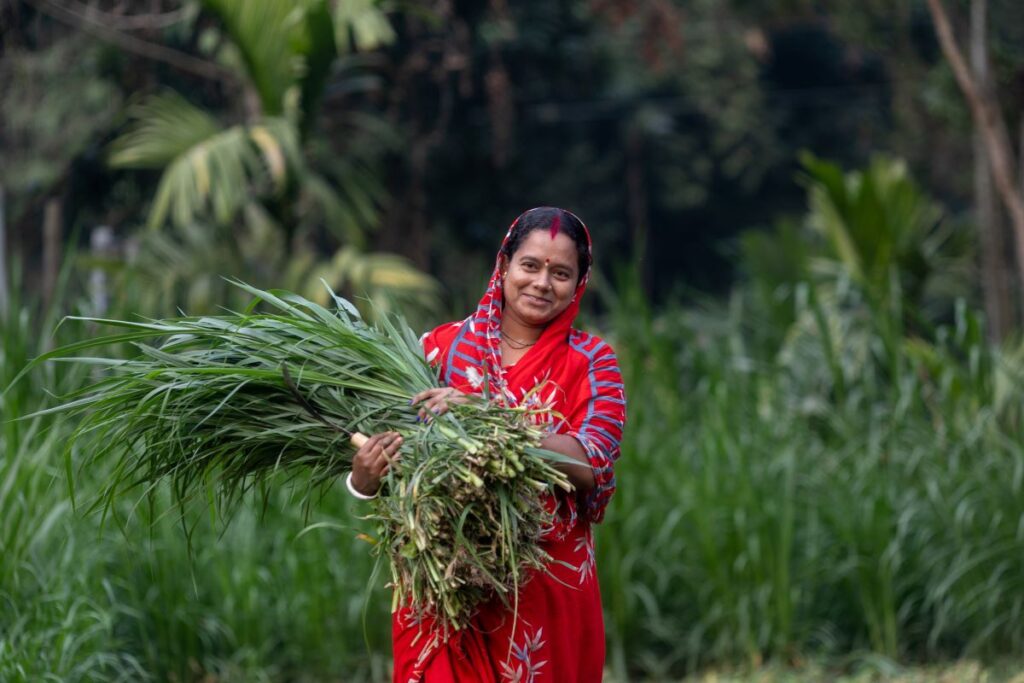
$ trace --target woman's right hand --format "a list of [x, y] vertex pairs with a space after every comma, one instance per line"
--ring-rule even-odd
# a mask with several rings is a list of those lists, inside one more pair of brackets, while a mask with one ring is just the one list
[[386, 473], [389, 467], [399, 456], [398, 451], [403, 442], [401, 435], [396, 432], [385, 432], [371, 435], [367, 440], [357, 451], [353, 459], [351, 485], [361, 494], [371, 496], [377, 493], [381, 480]]

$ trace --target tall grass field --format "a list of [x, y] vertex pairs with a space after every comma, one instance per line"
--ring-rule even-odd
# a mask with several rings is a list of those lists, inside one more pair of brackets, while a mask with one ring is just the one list
[[[618, 491], [598, 532], [599, 572], [606, 609], [609, 680], [735, 680], [709, 671], [823, 660], [850, 671], [867, 661], [894, 665], [1022, 657], [1024, 641], [1024, 452], [1020, 390], [1024, 355], [1013, 343], [995, 348], [984, 342], [978, 322], [965, 306], [929, 339], [886, 339], [853, 294], [805, 291], [794, 300], [796, 321], [769, 352], [753, 343], [758, 316], [742, 296], [721, 307], [649, 309], [637, 288], [626, 283], [607, 296], [599, 330], [615, 344], [627, 383], [629, 426], [617, 471]], [[389, 592], [371, 577], [372, 557], [358, 534], [364, 527], [358, 505], [337, 485], [307, 515], [285, 486], [277, 487], [265, 511], [249, 504], [229, 521], [192, 509], [189, 543], [167, 496], [152, 505], [127, 496], [105, 517], [72, 509], [62, 445], [72, 425], [49, 416], [15, 421], [91, 380], [86, 367], [56, 362], [35, 371], [0, 400], [0, 681], [387, 681], [390, 656]], [[14, 301], [0, 325], [0, 385], [6, 386], [30, 358], [51, 347], [98, 331], [79, 324], [55, 325], [73, 301], [44, 312], [30, 301]], [[76, 497], [101, 488], [108, 474], [101, 468], [76, 473]]]

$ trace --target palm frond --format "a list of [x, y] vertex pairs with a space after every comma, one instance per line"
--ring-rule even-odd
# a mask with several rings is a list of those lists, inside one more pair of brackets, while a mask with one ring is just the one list
[[301, 57], [295, 52], [296, 33], [305, 30], [305, 14], [310, 3], [291, 0], [260, 0], [256, 2], [241, 0], [203, 0], [203, 4], [221, 19], [234, 45], [239, 51], [249, 77], [257, 92], [265, 115], [278, 116], [285, 113], [286, 94], [290, 88], [296, 87], [305, 66]]
[[213, 312], [220, 307], [240, 306], [242, 302], [231, 297], [241, 292], [225, 280], [224, 276], [240, 277], [257, 284], [275, 282], [325, 306], [330, 301], [323, 283], [353, 296], [364, 316], [371, 319], [386, 311], [401, 310], [418, 322], [439, 308], [440, 286], [434, 279], [418, 270], [404, 258], [384, 253], [367, 253], [356, 247], [343, 247], [327, 258], [302, 243], [289, 252], [285, 247], [283, 232], [259, 202], [247, 202], [241, 210], [241, 220], [230, 226], [188, 224], [161, 231], [149, 231], [142, 236], [137, 253], [125, 275], [142, 278], [147, 286], [131, 290], [132, 305], [143, 310], [170, 311], [180, 309], [201, 313]]
[[943, 230], [938, 229], [941, 214], [937, 206], [912, 180], [904, 162], [883, 156], [876, 157], [865, 170], [845, 173], [837, 165], [804, 155], [802, 161], [808, 173], [806, 180], [810, 205], [810, 226], [826, 238], [832, 255], [857, 282], [883, 301], [891, 294], [893, 271], [900, 274], [900, 285], [912, 299], [920, 298], [930, 280], [947, 261], [961, 259], [963, 249]]
[[223, 128], [209, 113], [194, 106], [176, 92], [169, 91], [138, 101], [129, 108], [128, 115], [132, 122], [128, 131], [111, 143], [108, 153], [108, 163], [115, 168], [162, 168], [196, 145], [220, 132]]
[[300, 172], [304, 164], [294, 126], [282, 118], [268, 118], [249, 126], [239, 125], [224, 129], [208, 114], [190, 104], [178, 95], [166, 94], [147, 99], [132, 111], [134, 121], [128, 132], [112, 143], [109, 161], [113, 166], [125, 168], [165, 168], [148, 219], [149, 227], [159, 227], [169, 219], [178, 226], [190, 224], [208, 217], [221, 224], [229, 223], [250, 197], [265, 191], [281, 191], [292, 176]]
[[377, 174], [359, 163], [348, 163], [342, 182], [332, 183], [321, 175], [310, 172], [305, 175], [302, 190], [307, 201], [321, 213], [324, 227], [341, 242], [358, 247], [365, 246], [366, 236], [378, 223], [380, 207], [386, 196], [386, 190]]
[[380, 7], [378, 0], [347, 0], [337, 4], [334, 14], [335, 24], [335, 40], [340, 52], [371, 50], [394, 41], [395, 33], [386, 14]]
[[294, 273], [304, 295], [325, 305], [327, 301], [323, 286], [324, 281], [334, 290], [350, 292], [356, 297], [368, 300], [371, 305], [366, 314], [392, 311], [398, 308], [408, 310], [431, 311], [437, 308], [440, 287], [435, 279], [417, 269], [406, 259], [392, 254], [382, 253], [366, 253], [353, 247], [346, 247], [338, 250], [330, 260], [312, 262], [302, 276]]

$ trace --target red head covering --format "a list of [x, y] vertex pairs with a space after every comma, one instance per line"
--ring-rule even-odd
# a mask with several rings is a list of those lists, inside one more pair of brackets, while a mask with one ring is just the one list
[[[589, 278], [591, 253], [590, 235], [581, 220], [587, 253], [587, 270], [580, 279], [570, 305], [547, 324], [536, 343], [511, 367], [502, 367], [500, 346], [503, 309], [502, 255], [500, 251], [487, 288], [474, 313], [464, 320], [442, 325], [423, 337], [423, 347], [428, 361], [439, 367], [441, 383], [468, 393], [484, 393], [509, 405], [524, 405], [548, 411], [537, 413], [537, 419], [550, 420], [548, 430], [573, 436], [581, 443], [594, 470], [597, 486], [583, 503], [589, 520], [599, 521], [614, 489], [613, 464], [619, 453], [619, 443], [625, 418], [624, 389], [613, 349], [601, 339], [572, 328]], [[575, 524], [577, 509], [575, 496], [563, 496], [556, 535], [566, 532]], [[507, 245], [518, 222], [530, 215], [530, 210], [518, 218], [506, 234], [502, 246]], [[580, 220], [565, 210], [556, 210], [564, 229], [568, 217]], [[540, 225], [538, 229], [550, 229], [550, 225]]]
[[[560, 376], [565, 354], [569, 351], [569, 335], [589, 279], [591, 255], [591, 241], [589, 231], [580, 219], [564, 209], [557, 209], [550, 229], [555, 237], [561, 224], [562, 211], [577, 220], [583, 228], [588, 260], [586, 271], [579, 280], [571, 304], [547, 324], [539, 339], [513, 367], [503, 367], [501, 362], [500, 333], [504, 305], [502, 268], [504, 251], [517, 225], [531, 213], [548, 207], [540, 207], [526, 212], [514, 221], [505, 236], [486, 290], [475, 311], [467, 320], [457, 323], [461, 330], [445, 357], [438, 359], [442, 367], [442, 377], [448, 385], [472, 392], [484, 392], [483, 379], [487, 378], [487, 393], [510, 404], [517, 404], [536, 387], [550, 380], [564, 390], [568, 379]], [[543, 400], [557, 411], [564, 407], [551, 404], [560, 402], [557, 396], [544, 391], [530, 397], [534, 400]]]

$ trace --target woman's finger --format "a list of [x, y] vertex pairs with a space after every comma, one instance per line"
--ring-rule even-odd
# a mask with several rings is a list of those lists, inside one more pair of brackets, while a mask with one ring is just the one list
[[439, 398], [444, 398], [459, 393], [456, 389], [449, 387], [440, 387], [421, 391], [412, 398], [411, 403], [414, 404], [421, 403]]
[[401, 435], [396, 432], [388, 432], [388, 436], [382, 439], [373, 455], [376, 457], [383, 456], [388, 459], [398, 450], [401, 445]]
[[355, 462], [364, 463], [369, 467], [372, 467], [377, 458], [384, 450], [399, 435], [395, 432], [382, 432], [371, 436], [357, 452], [354, 459]]
[[400, 453], [390, 451], [390, 450], [381, 453], [374, 465], [374, 470], [378, 472], [378, 477], [383, 477], [385, 473], [389, 470], [390, 466], [396, 462], [400, 457]]
[[393, 462], [381, 457], [377, 462], [374, 467], [374, 471], [378, 479], [383, 477], [384, 475], [389, 469], [392, 463]]
[[389, 463], [396, 455], [403, 441], [401, 437], [397, 436], [396, 438], [384, 446], [381, 450], [379, 456]]
[[413, 404], [422, 404], [418, 413], [418, 421], [429, 421], [432, 417], [445, 413], [449, 408], [449, 401], [459, 399], [461, 392], [451, 387], [442, 387], [425, 390], [415, 395], [412, 400]]
[[380, 445], [381, 441], [385, 438], [387, 434], [386, 432], [371, 435], [364, 445], [360, 450], [364, 450], [366, 453], [370, 453]]
[[439, 400], [427, 402], [419, 412], [420, 420], [428, 422], [433, 418], [443, 413], [447, 410], [447, 403], [442, 399]]
[[411, 400], [411, 404], [416, 404], [428, 399], [435, 395], [437, 392], [445, 390], [443, 388], [432, 388], [420, 392], [414, 395]]
[[383, 434], [376, 434], [369, 439], [360, 450], [363, 457], [370, 458], [382, 447], [382, 442]]

